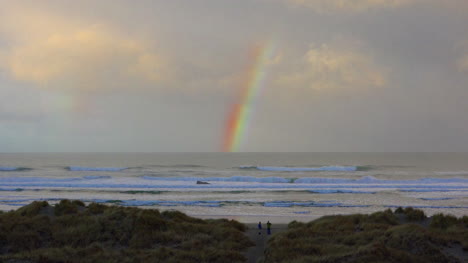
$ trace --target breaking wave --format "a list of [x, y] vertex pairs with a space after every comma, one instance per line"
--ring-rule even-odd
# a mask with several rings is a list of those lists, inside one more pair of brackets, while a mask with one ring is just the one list
[[280, 177], [261, 177], [243, 176], [221, 177], [168, 177], [146, 176], [141, 177], [146, 180], [167, 181], [180, 181], [193, 182], [197, 181], [212, 182], [240, 182], [263, 183], [282, 183], [305, 184], [435, 184], [458, 183], [468, 183], [468, 179], [460, 178], [426, 178], [414, 180], [389, 180], [379, 179], [371, 176], [367, 176], [357, 179], [326, 178], [304, 178], [292, 179]]
[[28, 171], [33, 169], [26, 167], [15, 167], [5, 166], [1, 166], [0, 169], [1, 172], [7, 172], [24, 171]]
[[128, 167], [88, 167], [74, 166], [70, 166], [66, 168], [70, 171], [100, 171], [115, 172], [122, 171], [128, 169]]
[[293, 179], [289, 179], [278, 177], [259, 177], [243, 176], [221, 177], [162, 177], [146, 176], [141, 177], [146, 180], [169, 181], [193, 181], [216, 182], [245, 182], [268, 183], [291, 183]]
[[[129, 200], [109, 199], [83, 199], [80, 201], [87, 202], [104, 203], [125, 206], [139, 207], [140, 206], [160, 206], [165, 207], [186, 206], [209, 207], [239, 206], [240, 205], [269, 207], [274, 208], [291, 208], [295, 207], [322, 208], [332, 207], [351, 208], [362, 208], [375, 206], [376, 205], [354, 204], [350, 204], [333, 201], [261, 201], [249, 201], [227, 200], [219, 200], [215, 201], [211, 200], [198, 200], [186, 201], [164, 200], [139, 200], [133, 199]], [[0, 204], [12, 206], [22, 206], [28, 204], [33, 201], [48, 201], [57, 202], [61, 200], [60, 198], [28, 198], [24, 199], [18, 199], [0, 200]], [[450, 205], [409, 205], [405, 206], [399, 205], [383, 205], [381, 206], [389, 208], [408, 207], [418, 208], [453, 209], [467, 209], [468, 206]], [[302, 214], [308, 214], [308, 211], [293, 211], [293, 213]]]
[[0, 191], [13, 192], [20, 192], [24, 190], [25, 189], [19, 188], [0, 188]]
[[462, 191], [468, 191], [468, 190], [462, 190], [457, 188], [457, 189], [450, 188], [444, 187], [438, 187], [435, 189], [401, 189], [398, 191], [403, 192], [418, 192], [422, 193], [431, 192], [445, 192]]
[[89, 180], [104, 179], [110, 179], [113, 177], [109, 176], [84, 176], [81, 178]]
[[349, 172], [356, 171], [358, 170], [358, 166], [332, 166], [310, 167], [292, 167], [270, 166], [241, 166], [240, 169], [247, 169], [265, 171], [286, 172], [303, 172], [324, 171], [340, 171]]
[[335, 202], [311, 202], [289, 201], [276, 201], [272, 202], [254, 201], [230, 201], [226, 200], [222, 201], [205, 201], [207, 200], [199, 201], [198, 200], [192, 201], [174, 201], [144, 200], [115, 200], [95, 199], [90, 201], [98, 203], [109, 203], [116, 204], [124, 206], [190, 206], [213, 207], [219, 207], [229, 205], [237, 205], [241, 204], [246, 205], [258, 205], [266, 207], [368, 207], [371, 205], [360, 205], [346, 204]]
[[468, 175], [468, 171], [445, 171], [441, 172], [436, 172], [436, 174], [441, 175]]
[[91, 180], [106, 179], [110, 179], [113, 177], [109, 176], [85, 176], [81, 177], [61, 178], [37, 177], [13, 177], [1, 178], [0, 180], [0, 184], [4, 184], [25, 183], [56, 183], [77, 182]]
[[328, 189], [318, 189], [316, 190], [308, 190], [312, 193], [321, 194], [345, 194], [349, 193], [356, 194], [374, 194], [377, 192], [368, 191], [364, 191], [346, 190]]
[[262, 206], [269, 207], [368, 207], [371, 205], [356, 205], [348, 204], [336, 203], [330, 202], [332, 203], [326, 202], [321, 203], [315, 202], [300, 202], [280, 201], [277, 201], [273, 202], [265, 202]]
[[357, 179], [351, 179], [329, 178], [300, 178], [295, 180], [294, 183], [301, 183], [312, 184], [316, 183], [323, 184], [433, 184], [456, 183], [468, 183], [468, 179], [460, 178], [425, 178], [413, 180], [391, 180], [379, 179], [372, 176], [367, 176]]
[[420, 209], [427, 208], [444, 209], [467, 209], [468, 207], [468, 206], [440, 206], [422, 205], [415, 205], [407, 206], [389, 205], [384, 205], [384, 207], [391, 208], [396, 208], [400, 207], [407, 208], [405, 207], [420, 208]]
[[440, 197], [438, 198], [420, 198], [421, 200], [432, 201], [448, 200], [452, 200], [457, 198], [449, 197]]
[[[122, 189], [121, 191], [141, 191], [145, 189], [152, 191], [161, 191], [166, 189], [177, 190], [193, 189], [199, 191], [203, 189], [223, 189], [235, 191], [246, 190], [267, 190], [271, 191], [300, 190], [320, 194], [344, 193], [353, 194], [372, 194], [379, 189], [397, 190], [407, 192], [444, 192], [453, 191], [468, 192], [468, 178], [459, 178], [433, 179], [429, 178], [416, 180], [384, 180], [368, 177], [356, 179], [322, 178], [309, 178], [291, 179], [279, 177], [256, 177], [244, 176], [222, 177], [156, 177], [152, 176], [134, 177], [117, 177], [93, 175], [89, 176], [62, 178], [52, 177], [0, 177], [0, 188], [11, 189], [33, 187], [44, 189], [53, 188]], [[197, 184], [197, 181], [203, 181], [203, 184]]]

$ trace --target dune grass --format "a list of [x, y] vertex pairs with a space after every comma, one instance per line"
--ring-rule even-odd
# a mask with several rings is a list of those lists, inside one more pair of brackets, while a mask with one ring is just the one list
[[468, 217], [457, 218], [453, 216], [439, 214], [434, 216], [429, 220], [421, 210], [409, 208], [400, 208], [395, 211], [388, 210], [367, 215], [360, 214], [350, 215], [326, 216], [308, 223], [292, 222], [288, 225], [288, 230], [272, 237], [268, 243], [263, 262], [286, 262], [291, 263], [314, 262], [326, 263], [337, 262], [461, 262], [460, 260], [445, 252], [444, 248], [453, 245], [461, 246], [462, 253], [468, 253]]
[[92, 203], [87, 206], [80, 201], [63, 200], [53, 207], [46, 202], [34, 202], [17, 210], [0, 214], [0, 262], [246, 262], [242, 252], [254, 244], [243, 234], [247, 227], [239, 222], [222, 219], [216, 220], [205, 220], [193, 218], [177, 211], [164, 211], [103, 205]]

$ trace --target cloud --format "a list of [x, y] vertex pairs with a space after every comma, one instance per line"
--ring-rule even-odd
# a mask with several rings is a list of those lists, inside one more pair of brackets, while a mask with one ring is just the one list
[[460, 70], [463, 71], [468, 71], [468, 53], [466, 54], [460, 59], [459, 58], [458, 65]]
[[356, 14], [372, 10], [383, 9], [393, 9], [412, 6], [416, 4], [435, 7], [433, 8], [448, 8], [455, 12], [460, 12], [466, 14], [466, 10], [468, 7], [468, 2], [465, 0], [446, 0], [442, 1], [438, 0], [280, 0], [293, 6], [306, 7], [316, 12], [329, 14], [336, 13], [349, 13]]
[[123, 82], [131, 80], [149, 83], [158, 83], [164, 80], [168, 74], [167, 61], [149, 42], [118, 31], [108, 25], [95, 21], [90, 22], [75, 21], [44, 12], [27, 10], [18, 10], [1, 18], [0, 34], [9, 42], [4, 49], [0, 48], [1, 66], [5, 68], [15, 79], [30, 82], [41, 87], [54, 87], [78, 89], [104, 89], [122, 86]]
[[308, 50], [302, 58], [290, 62], [289, 68], [294, 69], [282, 75], [276, 80], [279, 85], [285, 87], [293, 87], [314, 90], [342, 90], [353, 89], [351, 90], [373, 87], [379, 87], [385, 85], [386, 81], [384, 71], [381, 67], [375, 64], [371, 56], [358, 51], [352, 48], [344, 48], [334, 47], [324, 44], [318, 47], [313, 46]]
[[421, 0], [285, 0], [290, 3], [297, 6], [304, 6], [310, 8], [315, 11], [320, 13], [343, 12], [349, 12], [353, 13], [371, 10], [371, 9], [390, 8], [396, 8], [404, 6], [420, 1]]

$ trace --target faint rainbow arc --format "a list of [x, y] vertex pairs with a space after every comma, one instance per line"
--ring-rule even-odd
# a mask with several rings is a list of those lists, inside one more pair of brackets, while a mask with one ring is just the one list
[[246, 76], [244, 80], [239, 98], [231, 107], [229, 117], [228, 115], [225, 131], [223, 146], [223, 151], [228, 152], [235, 152], [239, 150], [245, 140], [252, 118], [256, 102], [265, 86], [265, 83], [267, 66], [274, 52], [274, 46], [271, 41], [261, 45], [256, 46], [252, 51], [250, 56], [251, 60], [248, 67]]

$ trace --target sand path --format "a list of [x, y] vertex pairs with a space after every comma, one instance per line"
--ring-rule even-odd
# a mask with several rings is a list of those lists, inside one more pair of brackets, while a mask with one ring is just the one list
[[245, 255], [248, 263], [255, 263], [264, 256], [264, 252], [268, 240], [277, 233], [283, 232], [288, 229], [286, 224], [273, 224], [271, 228], [271, 235], [267, 235], [266, 223], [263, 224], [263, 230], [259, 231], [256, 224], [245, 224], [249, 227], [245, 234], [255, 243], [255, 246], [249, 248]]

